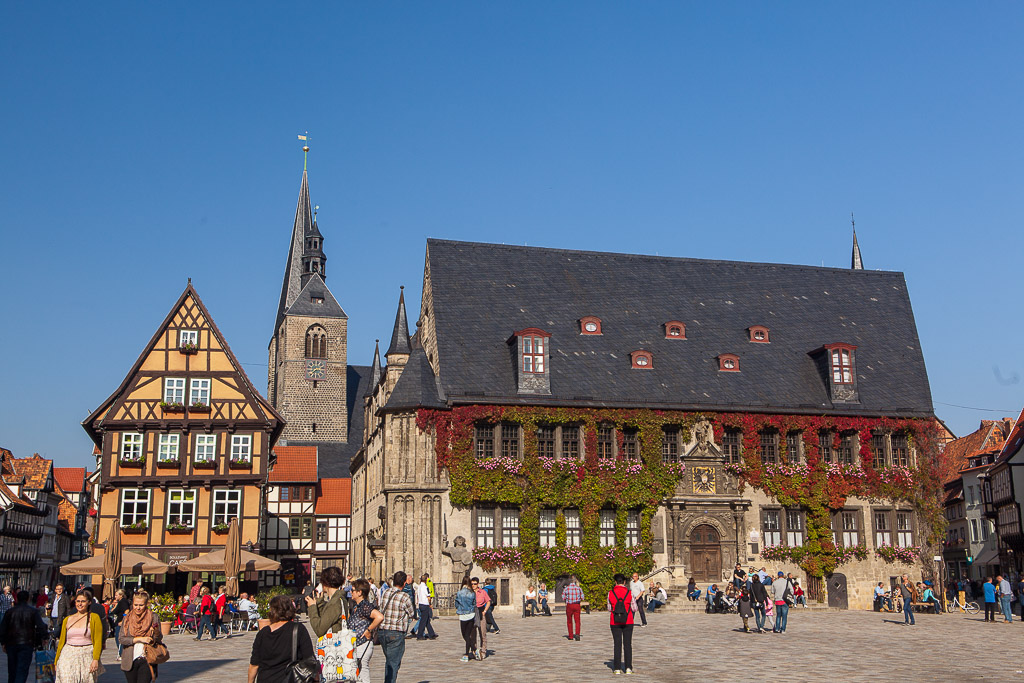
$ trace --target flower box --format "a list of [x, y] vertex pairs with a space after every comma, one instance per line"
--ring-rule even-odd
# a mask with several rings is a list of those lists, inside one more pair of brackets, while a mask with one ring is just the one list
[[193, 469], [216, 469], [216, 460], [195, 460], [193, 463]]
[[237, 460], [231, 459], [228, 466], [232, 469], [246, 469], [251, 468], [252, 464], [251, 460], [246, 459], [242, 460]]
[[217, 524], [212, 527], [212, 532], [219, 534], [226, 534], [229, 529], [229, 524]]
[[121, 526], [121, 531], [126, 534], [143, 534], [147, 532], [148, 528], [148, 524], [144, 522]]
[[123, 467], [141, 467], [146, 463], [146, 459], [144, 456], [139, 458], [119, 458], [119, 464]]
[[210, 405], [197, 402], [189, 405], [189, 412], [194, 413], [209, 413], [211, 409]]
[[181, 343], [178, 348], [179, 352], [186, 355], [192, 355], [198, 353], [198, 344], [194, 343]]
[[191, 534], [194, 530], [194, 526], [187, 526], [179, 524], [171, 524], [166, 527], [167, 533], [178, 534]]
[[182, 413], [185, 411], [185, 407], [183, 403], [177, 402], [161, 402], [159, 405], [164, 412], [169, 413]]
[[158, 460], [156, 463], [156, 467], [159, 468], [175, 469], [179, 468], [181, 463], [180, 459], [168, 459], [166, 460]]

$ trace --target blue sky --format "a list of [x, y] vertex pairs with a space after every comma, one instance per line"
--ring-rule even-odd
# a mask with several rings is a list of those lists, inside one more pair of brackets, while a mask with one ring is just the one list
[[64, 464], [90, 465], [90, 443], [78, 423], [115, 389], [190, 277], [258, 389], [264, 392], [266, 359], [302, 166], [297, 133], [311, 132], [310, 185], [328, 255], [328, 283], [349, 315], [349, 362], [369, 363], [375, 338], [390, 334], [400, 283], [406, 285], [415, 320], [427, 237], [710, 258], [849, 266], [852, 209], [867, 267], [906, 272], [938, 413], [958, 435], [974, 430], [979, 419], [1017, 414], [1022, 404], [1021, 320], [1016, 305], [1024, 148], [1021, 131], [1024, 5], [1017, 3], [469, 3], [195, 3], [120, 3], [3, 3], [0, 9], [0, 252], [4, 294], [0, 299], [0, 443], [22, 457], [37, 451]]

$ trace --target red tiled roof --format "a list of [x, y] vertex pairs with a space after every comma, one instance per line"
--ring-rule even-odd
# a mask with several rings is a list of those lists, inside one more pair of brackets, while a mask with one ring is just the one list
[[269, 482], [316, 482], [318, 478], [318, 471], [317, 448], [313, 446], [279, 446], [274, 449], [277, 461], [269, 475]]
[[57, 484], [67, 493], [79, 493], [85, 488], [85, 483], [86, 471], [84, 467], [53, 467], [53, 474]]
[[65, 498], [62, 498], [58, 506], [58, 524], [63, 527], [69, 532], [75, 531], [75, 522], [77, 514], [77, 510], [73, 504]]
[[940, 456], [942, 476], [946, 482], [960, 477], [960, 473], [969, 463], [969, 458], [983, 451], [1001, 447], [1009, 431], [1010, 418], [1006, 418], [1002, 420], [982, 420], [978, 430], [968, 435], [949, 442], [945, 447]]
[[351, 478], [323, 478], [320, 482], [315, 510], [315, 515], [351, 515]]
[[18, 495], [0, 478], [0, 492], [12, 500], [14, 504], [33, 509], [36, 509], [34, 504], [30, 501]]
[[1007, 459], [1017, 452], [1024, 444], [1024, 409], [1021, 413], [1006, 439], [997, 460], [1003, 460]]
[[52, 460], [45, 459], [35, 453], [31, 458], [13, 459], [13, 463], [15, 471], [19, 476], [25, 477], [25, 487], [32, 489], [43, 489], [45, 486], [52, 467]]

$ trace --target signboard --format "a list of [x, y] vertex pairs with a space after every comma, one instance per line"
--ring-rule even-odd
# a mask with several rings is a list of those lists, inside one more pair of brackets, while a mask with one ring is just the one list
[[177, 565], [194, 557], [195, 553], [191, 551], [174, 550], [172, 551], [165, 551], [162, 553], [164, 562], [168, 564], [171, 572], [175, 572]]

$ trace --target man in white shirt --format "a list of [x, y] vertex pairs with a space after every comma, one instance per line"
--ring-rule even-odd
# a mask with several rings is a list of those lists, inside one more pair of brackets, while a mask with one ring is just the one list
[[419, 612], [419, 621], [413, 632], [418, 640], [422, 640], [427, 638], [434, 639], [437, 637], [431, 624], [432, 614], [431, 599], [428, 584], [426, 583], [427, 575], [423, 574], [415, 587], [417, 607]]
[[634, 573], [628, 585], [629, 590], [635, 600], [642, 623], [641, 626], [646, 627], [647, 623], [643, 598], [646, 589], [644, 583], [640, 579], [638, 573]]

